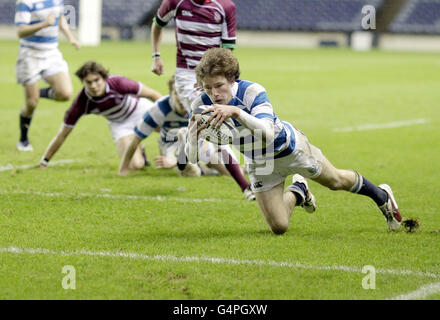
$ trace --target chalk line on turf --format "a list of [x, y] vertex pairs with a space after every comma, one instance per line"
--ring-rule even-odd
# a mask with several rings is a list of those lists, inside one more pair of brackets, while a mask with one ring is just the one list
[[[266, 260], [248, 260], [212, 257], [182, 256], [181, 257], [168, 255], [147, 255], [129, 252], [92, 251], [83, 249], [72, 251], [55, 251], [47, 249], [37, 248], [26, 248], [10, 247], [8, 248], [0, 248], [0, 253], [23, 254], [33, 254], [63, 256], [95, 256], [100, 257], [123, 258], [154, 261], [185, 262], [208, 263], [215, 264], [238, 265], [250, 265], [274, 267], [281, 267], [295, 269], [300, 269], [326, 271], [338, 271], [350, 273], [357, 273], [362, 274], [362, 267], [344, 266], [333, 265], [327, 266], [317, 266], [304, 264], [296, 262], [282, 262]], [[440, 279], [440, 275], [432, 273], [408, 270], [390, 269], [376, 269], [376, 274], [388, 274], [398, 276], [414, 276], [431, 278], [436, 279]]]

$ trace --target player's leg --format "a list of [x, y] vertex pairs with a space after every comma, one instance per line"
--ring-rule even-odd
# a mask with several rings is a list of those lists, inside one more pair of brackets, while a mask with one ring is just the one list
[[[287, 231], [291, 215], [295, 206], [304, 206], [309, 199], [315, 207], [314, 198], [308, 188], [306, 180], [298, 174], [293, 175], [292, 183], [284, 191], [284, 185], [286, 178], [292, 169], [292, 163], [296, 158], [292, 155], [289, 157], [282, 158], [267, 162], [255, 162], [249, 163], [249, 177], [258, 203], [262, 213], [271, 230], [276, 234], [281, 234]], [[305, 208], [309, 212], [313, 211]]]
[[17, 144], [17, 148], [21, 151], [34, 151], [29, 141], [28, 134], [34, 112], [37, 106], [39, 99], [39, 88], [38, 81], [32, 83], [23, 85], [23, 89], [25, 98], [25, 103], [20, 113], [20, 138]]
[[400, 229], [401, 215], [391, 189], [388, 185], [381, 185], [377, 186], [354, 170], [336, 169], [324, 155], [323, 157], [321, 174], [313, 180], [332, 190], [344, 190], [370, 197], [377, 205], [382, 212], [386, 219], [390, 230]]
[[349, 191], [353, 188], [357, 181], [357, 177], [355, 171], [350, 170], [338, 169], [333, 166], [328, 160], [325, 156], [322, 156], [322, 167], [321, 174], [317, 177], [311, 179], [332, 190], [344, 190]]
[[41, 89], [40, 93], [42, 97], [52, 99], [58, 101], [67, 101], [72, 97], [73, 93], [73, 88], [71, 80], [67, 72], [60, 72], [55, 74], [45, 77], [45, 81], [49, 83], [50, 87], [49, 88]]
[[231, 176], [229, 172], [226, 168], [221, 158], [221, 153], [216, 152], [216, 147], [212, 144], [205, 140], [203, 141], [199, 141], [199, 151], [200, 159], [205, 162], [207, 167], [210, 169], [216, 170], [218, 174], [227, 176]]
[[67, 63], [63, 58], [62, 53], [58, 50], [53, 50], [48, 53], [46, 58], [44, 61], [44, 69], [42, 75], [45, 81], [49, 83], [50, 87], [40, 90], [40, 96], [46, 98], [52, 99], [58, 101], [66, 101], [70, 99], [73, 93], [73, 88], [71, 80], [69, 75], [69, 71]]
[[242, 168], [241, 168], [238, 160], [229, 145], [225, 146], [221, 146], [219, 149], [219, 153], [221, 154], [222, 162], [229, 173], [239, 186], [245, 196], [247, 200], [255, 200], [255, 196], [251, 190], [250, 183], [246, 179], [243, 174]]
[[294, 208], [301, 200], [297, 194], [289, 190], [284, 191], [284, 181], [267, 191], [258, 192], [255, 194], [257, 202], [264, 217], [272, 232], [276, 234], [283, 234], [288, 230], [290, 218]]
[[201, 90], [194, 88], [197, 82], [196, 75], [194, 70], [189, 70], [185, 69], [177, 68], [175, 74], [175, 89], [177, 93], [179, 100], [187, 111], [190, 112], [191, 110], [191, 105], [194, 100], [201, 94]]
[[[139, 99], [138, 106], [134, 112], [126, 119], [122, 122], [116, 122], [110, 121], [108, 122], [109, 128], [111, 132], [112, 138], [116, 145], [118, 152], [119, 156], [122, 158], [125, 152], [130, 145], [131, 141], [135, 135], [134, 130], [135, 127], [139, 121], [143, 116], [148, 109], [152, 106], [152, 102], [147, 99]], [[145, 166], [149, 166], [150, 164], [145, 153], [145, 149], [142, 144], [139, 144], [129, 164], [128, 168], [131, 170], [136, 170], [140, 169]]]
[[[142, 168], [146, 165], [146, 159], [144, 158], [141, 145], [139, 145], [136, 150], [130, 162], [129, 167], [130, 170], [138, 170]], [[134, 134], [130, 134], [132, 135], [127, 135], [118, 139], [116, 142], [116, 146], [118, 151], [119, 156], [122, 158], [123, 154], [124, 156], [125, 151], [129, 145], [132, 138], [133, 138]]]
[[240, 166], [238, 161], [235, 155], [229, 145], [223, 146], [217, 146], [213, 144], [206, 141], [199, 142], [199, 158], [208, 165], [216, 170], [223, 175], [227, 175], [232, 177], [238, 185], [243, 193], [246, 199], [250, 201], [255, 200], [255, 196], [252, 191], [250, 187], [250, 183], [244, 177]]

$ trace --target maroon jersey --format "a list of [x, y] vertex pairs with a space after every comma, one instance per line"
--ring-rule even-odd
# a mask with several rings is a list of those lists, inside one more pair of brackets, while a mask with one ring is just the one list
[[92, 97], [84, 88], [80, 91], [72, 105], [65, 113], [64, 123], [66, 126], [73, 127], [81, 116], [85, 114], [95, 114], [103, 116], [113, 122], [122, 122], [130, 116], [136, 110], [139, 98], [138, 97], [142, 87], [142, 84], [121, 76], [110, 76], [106, 81], [106, 90], [104, 95], [100, 97]]
[[165, 26], [173, 17], [175, 20], [175, 28], [177, 48], [177, 67], [193, 69], [198, 65], [204, 52], [211, 48], [223, 46], [223, 47], [234, 48], [236, 37], [236, 8], [234, 3], [230, 0], [163, 0], [163, 1], [157, 13], [155, 21], [161, 27]]

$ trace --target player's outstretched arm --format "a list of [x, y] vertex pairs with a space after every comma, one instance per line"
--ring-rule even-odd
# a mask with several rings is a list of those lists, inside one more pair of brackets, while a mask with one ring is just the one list
[[55, 24], [56, 20], [55, 16], [51, 14], [43, 21], [35, 24], [29, 25], [20, 25], [18, 28], [17, 33], [19, 38], [25, 38], [33, 35], [37, 32], [44, 28], [48, 27]]
[[72, 127], [68, 127], [63, 124], [57, 134], [50, 143], [40, 162], [40, 168], [43, 168], [42, 169], [47, 167], [50, 160], [59, 149], [64, 142], [68, 135], [69, 135], [73, 128]]
[[142, 139], [136, 135], [134, 135], [125, 151], [121, 161], [118, 173], [120, 176], [124, 176], [128, 175], [129, 165], [134, 154], [138, 146]]
[[73, 36], [71, 32], [65, 16], [62, 15], [60, 18], [59, 27], [60, 31], [64, 34], [70, 43], [78, 50], [81, 46], [81, 45], [77, 39]]
[[245, 127], [251, 130], [252, 134], [254, 135], [258, 134], [267, 145], [273, 143], [275, 135], [274, 129], [274, 125], [273, 121], [269, 120], [266, 118], [259, 119], [247, 113], [240, 109], [239, 116], [235, 119], [239, 122]]
[[163, 96], [157, 91], [144, 85], [142, 85], [141, 92], [140, 90], [139, 97], [144, 97], [149, 99], [155, 102], [156, 101]]

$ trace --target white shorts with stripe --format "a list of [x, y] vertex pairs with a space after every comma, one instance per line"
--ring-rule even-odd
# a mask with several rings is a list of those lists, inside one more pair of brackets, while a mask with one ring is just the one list
[[118, 122], [108, 121], [108, 125], [111, 132], [112, 138], [115, 142], [124, 137], [135, 134], [134, 129], [137, 124], [147, 111], [149, 111], [154, 104], [153, 102], [146, 98], [140, 98], [137, 106], [135, 111], [126, 119], [122, 122]]
[[63, 59], [62, 53], [58, 49], [44, 50], [38, 50], [30, 48], [21, 47], [19, 53], [16, 65], [16, 69], [17, 83], [24, 85], [32, 84], [40, 80], [59, 73], [69, 73], [67, 62]]
[[303, 133], [293, 127], [293, 131], [295, 135], [295, 148], [292, 153], [284, 157], [266, 161], [259, 163], [249, 163], [249, 176], [251, 183], [252, 190], [255, 192], [262, 192], [270, 190], [281, 183], [283, 183], [288, 176], [292, 174], [299, 174], [306, 178], [316, 178], [321, 174], [323, 162], [323, 155], [320, 149], [311, 144]]

